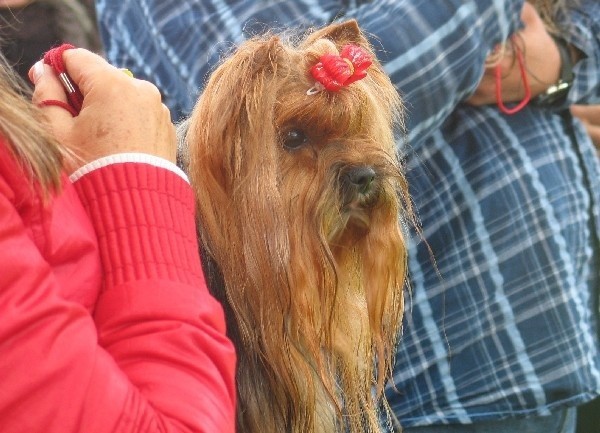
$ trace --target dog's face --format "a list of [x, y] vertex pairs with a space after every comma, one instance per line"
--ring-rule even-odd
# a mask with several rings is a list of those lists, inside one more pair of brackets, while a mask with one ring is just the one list
[[350, 43], [374, 56], [355, 22], [326, 27], [291, 45], [274, 36], [254, 39], [245, 43], [213, 73], [189, 120], [186, 142], [189, 175], [198, 197], [198, 222], [202, 243], [219, 272], [220, 284], [208, 277], [212, 290], [225, 304], [230, 334], [238, 349], [239, 431], [273, 432], [340, 431], [347, 427], [353, 432], [376, 430], [376, 403], [372, 397], [374, 383], [380, 396], [401, 323], [405, 257], [400, 221], [407, 189], [395, 155], [394, 127], [402, 117], [399, 95], [375, 59], [363, 78], [332, 92], [315, 83], [310, 71], [327, 53], [335, 56]]

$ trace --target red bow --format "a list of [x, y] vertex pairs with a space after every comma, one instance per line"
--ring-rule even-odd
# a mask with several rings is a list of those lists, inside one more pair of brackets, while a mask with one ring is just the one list
[[328, 54], [321, 55], [320, 62], [313, 66], [310, 71], [313, 77], [329, 91], [337, 91], [343, 87], [363, 78], [367, 75], [366, 69], [372, 64], [372, 57], [362, 48], [356, 45], [347, 45], [342, 48], [340, 55]]

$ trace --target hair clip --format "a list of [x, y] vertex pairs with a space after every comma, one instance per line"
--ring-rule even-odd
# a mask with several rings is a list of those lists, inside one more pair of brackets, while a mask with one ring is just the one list
[[307, 91], [307, 95], [312, 95], [321, 91], [326, 90], [335, 92], [346, 86], [366, 77], [368, 68], [372, 63], [372, 57], [366, 50], [359, 46], [350, 44], [344, 46], [339, 55], [329, 54], [325, 54], [321, 56], [318, 63], [311, 67], [310, 71], [312, 76], [316, 80], [315, 85]]

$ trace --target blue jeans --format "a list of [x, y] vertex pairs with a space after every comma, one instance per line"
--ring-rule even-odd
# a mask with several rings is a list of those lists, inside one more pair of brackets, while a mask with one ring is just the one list
[[576, 428], [576, 408], [567, 408], [555, 412], [548, 416], [519, 419], [510, 419], [495, 421], [480, 422], [472, 424], [458, 425], [441, 425], [409, 428], [402, 430], [402, 433], [574, 433]]

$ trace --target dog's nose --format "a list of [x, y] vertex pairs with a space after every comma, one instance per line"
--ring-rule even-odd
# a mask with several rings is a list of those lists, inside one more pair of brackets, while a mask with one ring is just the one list
[[368, 166], [361, 166], [350, 169], [346, 172], [345, 176], [347, 180], [357, 191], [361, 193], [365, 193], [369, 191], [372, 183], [376, 176], [376, 172], [372, 167]]

